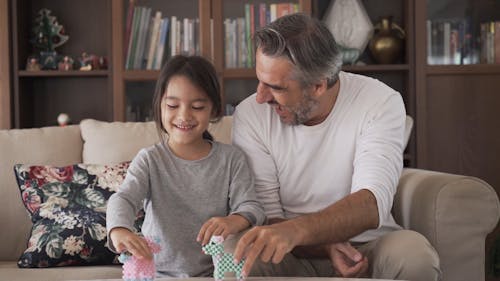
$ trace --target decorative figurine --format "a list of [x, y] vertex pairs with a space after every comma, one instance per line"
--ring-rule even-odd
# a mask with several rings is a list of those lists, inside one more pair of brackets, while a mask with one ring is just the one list
[[57, 52], [53, 51], [41, 51], [40, 54], [40, 63], [43, 70], [57, 70]]
[[[129, 252], [125, 252], [120, 254], [119, 261], [123, 263], [123, 281], [153, 281], [155, 277], [156, 271], [154, 261], [155, 260], [139, 259], [133, 256]], [[159, 244], [159, 241], [155, 242], [151, 239], [145, 238], [151, 251], [155, 254], [159, 252], [161, 248]]]
[[26, 68], [27, 71], [39, 71], [41, 70], [41, 66], [38, 58], [34, 56], [30, 56], [27, 61]]
[[87, 52], [83, 52], [80, 58], [79, 57], [80, 66], [80, 70], [84, 71], [95, 70], [100, 69], [100, 66], [99, 57], [93, 54], [88, 54]]
[[38, 13], [37, 17], [34, 21], [34, 26], [32, 30], [32, 36], [30, 40], [36, 50], [40, 51], [40, 58], [39, 62], [42, 69], [47, 69], [54, 70], [58, 69], [57, 60], [57, 53], [54, 49], [64, 44], [69, 38], [69, 36], [65, 34], [63, 26], [58, 23], [55, 16], [51, 16], [51, 11], [47, 9], [41, 9]]
[[380, 22], [375, 27], [375, 33], [369, 43], [369, 49], [376, 62], [382, 64], [391, 64], [397, 62], [402, 57], [404, 44], [405, 32], [401, 27], [392, 21], [392, 16], [388, 16], [386, 17], [382, 17]]
[[57, 122], [59, 125], [59, 126], [63, 127], [69, 124], [71, 120], [70, 119], [68, 114], [64, 113], [60, 113], [57, 118]]
[[227, 253], [224, 252], [223, 243], [224, 239], [223, 236], [212, 236], [209, 243], [202, 247], [203, 252], [208, 255], [212, 256], [214, 267], [214, 279], [217, 281], [223, 280], [226, 272], [234, 272], [237, 280], [243, 280], [241, 273], [244, 264], [244, 260], [240, 261], [238, 264], [234, 264], [234, 258], [233, 254]]
[[61, 71], [66, 71], [73, 70], [73, 60], [72, 58], [68, 56], [64, 56], [62, 62], [61, 60], [58, 64], [58, 69]]
[[100, 56], [99, 59], [98, 66], [99, 64], [99, 69], [103, 69], [103, 70], [107, 69], [108, 65], [108, 62], [106, 57], [102, 56]]

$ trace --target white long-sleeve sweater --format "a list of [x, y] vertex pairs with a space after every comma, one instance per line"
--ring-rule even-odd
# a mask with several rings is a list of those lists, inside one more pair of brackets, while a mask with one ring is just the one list
[[377, 80], [364, 76], [343, 72], [339, 74], [340, 91], [333, 109], [325, 121], [315, 126], [291, 126], [282, 123], [273, 108], [267, 104], [257, 104], [254, 94], [239, 104], [234, 114], [233, 143], [239, 147], [246, 153], [255, 175], [257, 197], [263, 205], [268, 218], [279, 217], [290, 218], [298, 215], [321, 210], [349, 194], [362, 189], [370, 190], [376, 198], [379, 215], [379, 228], [372, 230], [368, 230], [350, 240], [362, 242], [374, 239], [390, 231], [401, 228], [394, 222], [391, 211], [394, 196], [402, 169], [402, 161], [404, 142], [405, 111], [403, 101], [399, 93]]

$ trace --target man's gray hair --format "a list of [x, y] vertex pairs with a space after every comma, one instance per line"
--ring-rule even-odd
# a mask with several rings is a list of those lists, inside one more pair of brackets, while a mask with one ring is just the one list
[[296, 13], [279, 18], [256, 32], [254, 37], [256, 50], [259, 49], [264, 55], [274, 57], [285, 57], [295, 65], [295, 72], [293, 78], [299, 81], [303, 87], [313, 85], [323, 79], [327, 79], [328, 88], [334, 85], [337, 80], [342, 63], [341, 55], [337, 48], [333, 36], [326, 26], [320, 21], [307, 15], [300, 13]]

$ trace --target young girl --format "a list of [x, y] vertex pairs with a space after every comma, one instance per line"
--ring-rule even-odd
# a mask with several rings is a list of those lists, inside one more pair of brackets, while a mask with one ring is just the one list
[[237, 233], [253, 225], [263, 224], [264, 218], [264, 211], [256, 199], [253, 177], [243, 153], [235, 147], [215, 142], [207, 130], [210, 121], [216, 121], [222, 117], [220, 89], [215, 70], [209, 62], [201, 57], [175, 56], [162, 67], [156, 88], [153, 103], [154, 118], [162, 141], [154, 146], [141, 150], [131, 163], [124, 181], [118, 192], [110, 197], [107, 209], [107, 224], [110, 249], [119, 252], [127, 251], [138, 258], [153, 258], [144, 239], [133, 232], [133, 225], [136, 213], [143, 206], [146, 213], [141, 232], [146, 236], [160, 238], [161, 252], [154, 257], [158, 276], [172, 277], [211, 276], [213, 269], [211, 257], [202, 253], [201, 246], [207, 243], [212, 235], [226, 236]]

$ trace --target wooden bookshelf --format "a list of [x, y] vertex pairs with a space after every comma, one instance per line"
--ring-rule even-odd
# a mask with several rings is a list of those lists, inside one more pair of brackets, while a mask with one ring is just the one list
[[10, 88], [11, 84], [9, 64], [10, 57], [9, 34], [8, 24], [9, 18], [9, 9], [8, 0], [0, 0], [0, 70], [0, 129], [6, 129], [11, 128], [11, 90]]
[[[125, 56], [124, 39], [126, 15], [128, 10], [128, 0], [111, 0], [111, 10], [113, 21], [112, 27], [113, 31], [112, 49], [113, 51], [113, 99], [113, 119], [120, 121], [135, 121], [126, 119], [126, 109], [130, 104], [131, 99], [126, 96], [133, 95], [135, 100], [138, 95], [137, 91], [138, 85], [147, 86], [149, 93], [144, 93], [146, 101], [152, 97], [152, 89], [159, 74], [159, 70], [125, 70]], [[155, 0], [149, 0], [147, 1], [138, 1], [138, 5], [146, 5], [152, 7], [154, 11], [158, 10], [162, 11], [164, 16], [174, 16], [195, 18], [199, 19], [200, 34], [198, 39], [200, 47], [200, 55], [210, 58], [211, 51], [210, 28], [210, 6], [211, 2], [206, 0], [190, 0], [178, 2]], [[168, 48], [165, 49], [164, 59], [168, 58], [171, 54], [167, 54]]]
[[[126, 121], [126, 108], [133, 98], [140, 97], [141, 93], [133, 93], [142, 87], [147, 90], [144, 96], [150, 98], [150, 91], [159, 75], [158, 71], [144, 70], [125, 70], [124, 37], [129, 0], [74, 0], [70, 2], [62, 0], [1, 0], [0, 35], [0, 56], [11, 58], [8, 64], [1, 64], [0, 69], [2, 82], [0, 88], [0, 125], [4, 128], [26, 128], [53, 124], [58, 112], [68, 112], [77, 124], [81, 118], [93, 118], [110, 121]], [[465, 172], [469, 170], [452, 166], [458, 161], [436, 150], [432, 136], [441, 136], [444, 130], [436, 126], [435, 118], [441, 119], [442, 112], [434, 111], [433, 104], [445, 104], [446, 94], [453, 89], [453, 95], [483, 102], [479, 96], [491, 97], [497, 88], [489, 84], [500, 75], [500, 65], [426, 65], [426, 35], [427, 3], [413, 0], [385, 0], [383, 5], [375, 1], [362, 1], [373, 23], [379, 22], [381, 16], [392, 15], [394, 22], [398, 23], [406, 32], [404, 56], [397, 64], [383, 65], [373, 63], [368, 50], [362, 55], [363, 65], [345, 65], [343, 70], [377, 78], [400, 92], [405, 102], [407, 112], [415, 121], [415, 129], [410, 140], [406, 154], [412, 167], [433, 168], [446, 171]], [[257, 82], [254, 68], [225, 68], [224, 63], [223, 20], [231, 13], [241, 9], [245, 3], [272, 3], [291, 2], [298, 3], [301, 11], [321, 18], [329, 5], [329, 0], [190, 0], [178, 2], [155, 0], [138, 0], [138, 5], [145, 5], [164, 12], [165, 16], [196, 17], [200, 19], [200, 53], [214, 62], [227, 100], [237, 101], [253, 93]], [[83, 50], [108, 57], [109, 69], [88, 72], [78, 71], [54, 71], [32, 72], [25, 70], [25, 63], [32, 50], [27, 40], [34, 16], [41, 7], [50, 8], [67, 31], [71, 38], [58, 52], [78, 56]], [[494, 112], [494, 99], [484, 106], [489, 110], [477, 109], [482, 112], [479, 118], [488, 124], [484, 116]], [[496, 139], [495, 129], [479, 129], [484, 139]], [[439, 144], [460, 149], [457, 141], [449, 145], [449, 138], [442, 136]], [[491, 14], [491, 3], [481, 0], [478, 5]], [[461, 81], [470, 81], [459, 90], [455, 87], [440, 87], [446, 83], [459, 86]], [[500, 180], [488, 173], [485, 178], [500, 187]], [[241, 97], [232, 98], [235, 86]], [[474, 84], [485, 92], [469, 88]], [[96, 20], [89, 21], [88, 16], [91, 12]], [[464, 123], [460, 127], [467, 131], [469, 125]], [[481, 15], [481, 8], [477, 8], [476, 14]], [[230, 83], [232, 88], [231, 92], [226, 92]], [[468, 174], [485, 175], [474, 171]], [[211, 19], [213, 19], [213, 34], [211, 30]], [[443, 159], [453, 159], [446, 164]]]

